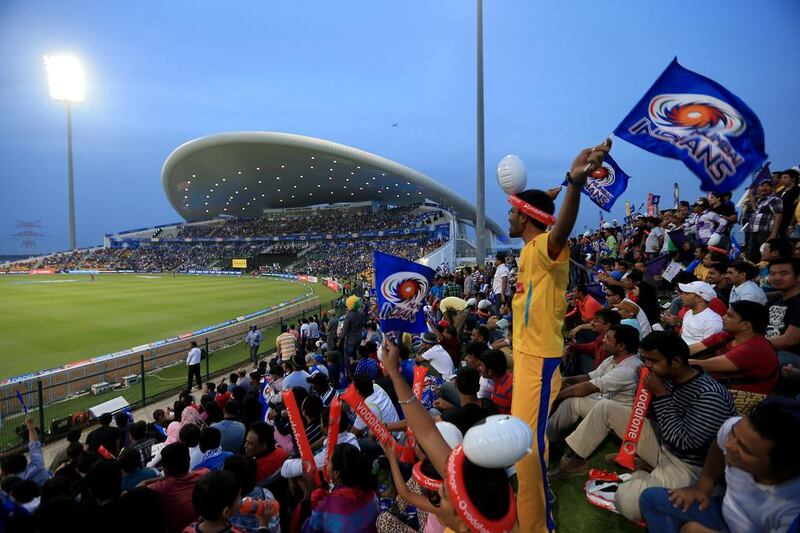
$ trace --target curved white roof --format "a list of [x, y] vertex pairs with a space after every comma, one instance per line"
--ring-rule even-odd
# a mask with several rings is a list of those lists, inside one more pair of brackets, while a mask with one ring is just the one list
[[[177, 212], [187, 221], [201, 221], [221, 215], [259, 217], [265, 208], [286, 208], [347, 202], [380, 201], [394, 205], [417, 203], [427, 199], [454, 209], [460, 219], [475, 221], [476, 207], [455, 192], [421, 173], [398, 163], [371, 153], [330, 141], [293, 134], [273, 132], [232, 132], [211, 135], [192, 140], [180, 146], [169, 155], [162, 168], [162, 182], [168, 199]], [[505, 232], [498, 224], [487, 218], [487, 229], [502, 238]]]

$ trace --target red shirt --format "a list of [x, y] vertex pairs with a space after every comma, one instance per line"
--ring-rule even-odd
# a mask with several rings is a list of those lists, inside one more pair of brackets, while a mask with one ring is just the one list
[[585, 322], [591, 321], [598, 310], [602, 309], [602, 305], [594, 298], [588, 294], [582, 299], [577, 300], [577, 307], [581, 315], [582, 320]]
[[701, 342], [708, 347], [724, 343], [723, 347], [717, 350], [717, 354], [725, 357], [739, 369], [735, 372], [717, 373], [711, 374], [730, 389], [765, 394], [771, 393], [776, 385], [779, 377], [779, 361], [776, 353], [770, 342], [762, 335], [758, 335], [734, 347], [732, 340], [733, 336], [726, 332], [720, 332], [705, 339]]
[[594, 340], [588, 343], [575, 344], [571, 347], [575, 352], [594, 356], [594, 368], [598, 367], [600, 363], [608, 357], [609, 353], [605, 350], [603, 341], [604, 335], [598, 335]]
[[288, 456], [287, 452], [283, 448], [277, 447], [270, 453], [256, 458], [257, 469], [256, 482], [258, 483], [278, 472]]
[[513, 376], [511, 372], [506, 372], [505, 375], [495, 382], [493, 391], [491, 396], [491, 400], [497, 408], [499, 414], [509, 414], [511, 407], [513, 384]]
[[199, 478], [208, 473], [208, 469], [202, 468], [191, 472], [181, 477], [167, 477], [146, 487], [157, 493], [159, 502], [164, 514], [167, 527], [170, 532], [180, 533], [188, 525], [197, 520], [198, 516], [192, 504], [192, 493]]
[[215, 397], [215, 401], [220, 408], [220, 409], [224, 409], [227, 402], [232, 398], [232, 394], [230, 391], [226, 391], [224, 394], [217, 393]]

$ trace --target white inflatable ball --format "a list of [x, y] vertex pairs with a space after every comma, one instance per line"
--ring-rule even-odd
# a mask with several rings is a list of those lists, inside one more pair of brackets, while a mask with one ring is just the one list
[[486, 418], [484, 422], [477, 424], [468, 430], [463, 441], [463, 447], [466, 457], [474, 464], [487, 468], [505, 468], [515, 463], [532, 451], [533, 434], [529, 426], [519, 418], [508, 415], [493, 415]]
[[509, 154], [502, 158], [497, 167], [497, 178], [500, 188], [507, 194], [511, 195], [516, 194], [525, 190], [527, 185], [527, 173], [525, 165], [521, 159], [515, 155]]

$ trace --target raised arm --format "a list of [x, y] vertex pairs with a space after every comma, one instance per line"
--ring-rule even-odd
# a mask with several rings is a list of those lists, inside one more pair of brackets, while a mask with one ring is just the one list
[[569, 181], [564, 199], [556, 221], [548, 236], [548, 253], [551, 259], [555, 260], [566, 245], [570, 234], [574, 226], [577, 216], [579, 207], [581, 190], [590, 174], [601, 166], [604, 159], [611, 147], [611, 141], [610, 137], [594, 148], [587, 148], [581, 151], [573, 162], [568, 174]]

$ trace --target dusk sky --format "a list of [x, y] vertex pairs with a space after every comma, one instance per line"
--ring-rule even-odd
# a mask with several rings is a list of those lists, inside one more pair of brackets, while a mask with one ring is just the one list
[[[80, 57], [88, 76], [86, 102], [74, 106], [73, 121], [78, 246], [99, 245], [105, 233], [181, 220], [166, 200], [159, 173], [166, 158], [178, 145], [200, 136], [229, 131], [282, 131], [344, 143], [391, 159], [430, 176], [475, 201], [475, 2], [462, 0], [260, 1], [145, 1], [133, 2], [1, 0], [0, 17], [0, 254], [61, 250], [68, 247], [65, 107], [50, 99], [42, 55], [66, 51]], [[530, 187], [548, 188], [560, 182], [576, 152], [607, 137], [675, 56], [685, 67], [716, 80], [745, 101], [761, 120], [773, 170], [800, 164], [800, 30], [800, 3], [795, 0], [731, 1], [616, 2], [505, 0], [484, 0], [487, 215], [506, 227], [507, 205], [494, 177], [497, 163], [506, 153], [517, 153], [527, 164]], [[679, 183], [684, 200], [699, 196], [699, 181], [678, 161], [662, 158], [615, 138], [614, 158], [632, 178], [627, 193], [607, 218], [623, 219], [625, 198], [639, 205], [652, 191], [671, 203], [673, 181]], [[43, 227], [35, 250], [22, 250], [15, 222], [40, 220]], [[597, 226], [599, 209], [584, 198], [576, 230]]]

